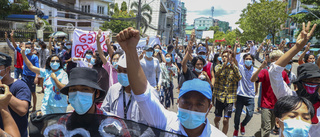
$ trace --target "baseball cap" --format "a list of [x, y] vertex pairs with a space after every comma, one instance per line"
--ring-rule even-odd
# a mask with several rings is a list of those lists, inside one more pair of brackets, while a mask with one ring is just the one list
[[149, 45], [146, 45], [144, 48], [144, 50], [152, 49], [153, 51], [153, 46]]
[[12, 60], [11, 56], [8, 55], [4, 53], [0, 52], [0, 66], [3, 65], [6, 67], [9, 66], [11, 66]]
[[212, 98], [212, 92], [210, 84], [206, 81], [201, 80], [196, 78], [196, 79], [185, 81], [182, 86], [180, 90], [179, 97], [179, 98], [190, 91], [196, 91], [202, 94], [207, 98], [211, 100]]
[[120, 57], [116, 65], [118, 65], [124, 68], [127, 68], [126, 57], [126, 55], [124, 54], [121, 56]]
[[206, 53], [207, 52], [206, 47], [202, 46], [200, 46], [199, 48], [198, 46], [197, 53], [204, 52]]

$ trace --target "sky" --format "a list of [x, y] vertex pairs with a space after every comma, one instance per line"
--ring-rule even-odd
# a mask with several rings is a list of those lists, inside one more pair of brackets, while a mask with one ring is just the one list
[[233, 30], [234, 29], [239, 25], [235, 24], [238, 20], [239, 20], [242, 9], [246, 8], [247, 4], [252, 2], [250, 1], [252, 0], [180, 0], [185, 3], [185, 7], [187, 8], [187, 22], [189, 25], [193, 24], [194, 20], [195, 19], [199, 17], [211, 17], [212, 11], [211, 13], [211, 8], [213, 5], [214, 9], [213, 18], [218, 19], [222, 21], [226, 21], [229, 22], [229, 26], [231, 26]]

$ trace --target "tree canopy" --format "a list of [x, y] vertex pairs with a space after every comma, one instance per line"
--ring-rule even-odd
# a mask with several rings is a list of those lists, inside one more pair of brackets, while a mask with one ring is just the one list
[[274, 39], [277, 32], [281, 31], [281, 25], [284, 24], [288, 16], [286, 12], [286, 7], [287, 3], [286, 2], [278, 1], [260, 0], [260, 3], [256, 2], [252, 4], [248, 4], [246, 8], [242, 10], [242, 15], [241, 13], [240, 18], [236, 24], [239, 24], [239, 27], [243, 30], [244, 30], [243, 34], [241, 36], [241, 43], [242, 43], [247, 40], [252, 40], [261, 41], [269, 34], [273, 35], [272, 36], [273, 42], [275, 41]]
[[[300, 0], [302, 4], [312, 4], [316, 6], [312, 8], [308, 8], [308, 7], [303, 5], [302, 7], [305, 9], [309, 10], [308, 11], [307, 13], [301, 13], [290, 16], [291, 17], [293, 22], [297, 23], [301, 23], [310, 21], [311, 22], [311, 26], [313, 26], [313, 24], [320, 24], [320, 18], [319, 20], [316, 16], [320, 17], [320, 1], [318, 0]], [[313, 35], [317, 38], [320, 38], [320, 27], [317, 27]]]
[[27, 0], [17, 0], [17, 3], [12, 3], [8, 0], [0, 0], [0, 19], [3, 19], [9, 15], [15, 13], [20, 13], [29, 8], [29, 4]]

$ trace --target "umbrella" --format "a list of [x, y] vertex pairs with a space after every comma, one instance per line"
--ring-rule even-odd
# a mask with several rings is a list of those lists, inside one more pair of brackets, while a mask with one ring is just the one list
[[49, 37], [64, 37], [69, 35], [67, 33], [60, 31], [56, 31], [58, 32], [55, 32], [49, 35]]

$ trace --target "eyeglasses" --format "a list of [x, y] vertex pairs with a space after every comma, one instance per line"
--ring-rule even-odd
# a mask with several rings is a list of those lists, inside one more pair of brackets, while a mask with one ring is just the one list
[[54, 63], [55, 62], [60, 63], [60, 61], [58, 60], [52, 60], [49, 62]]

